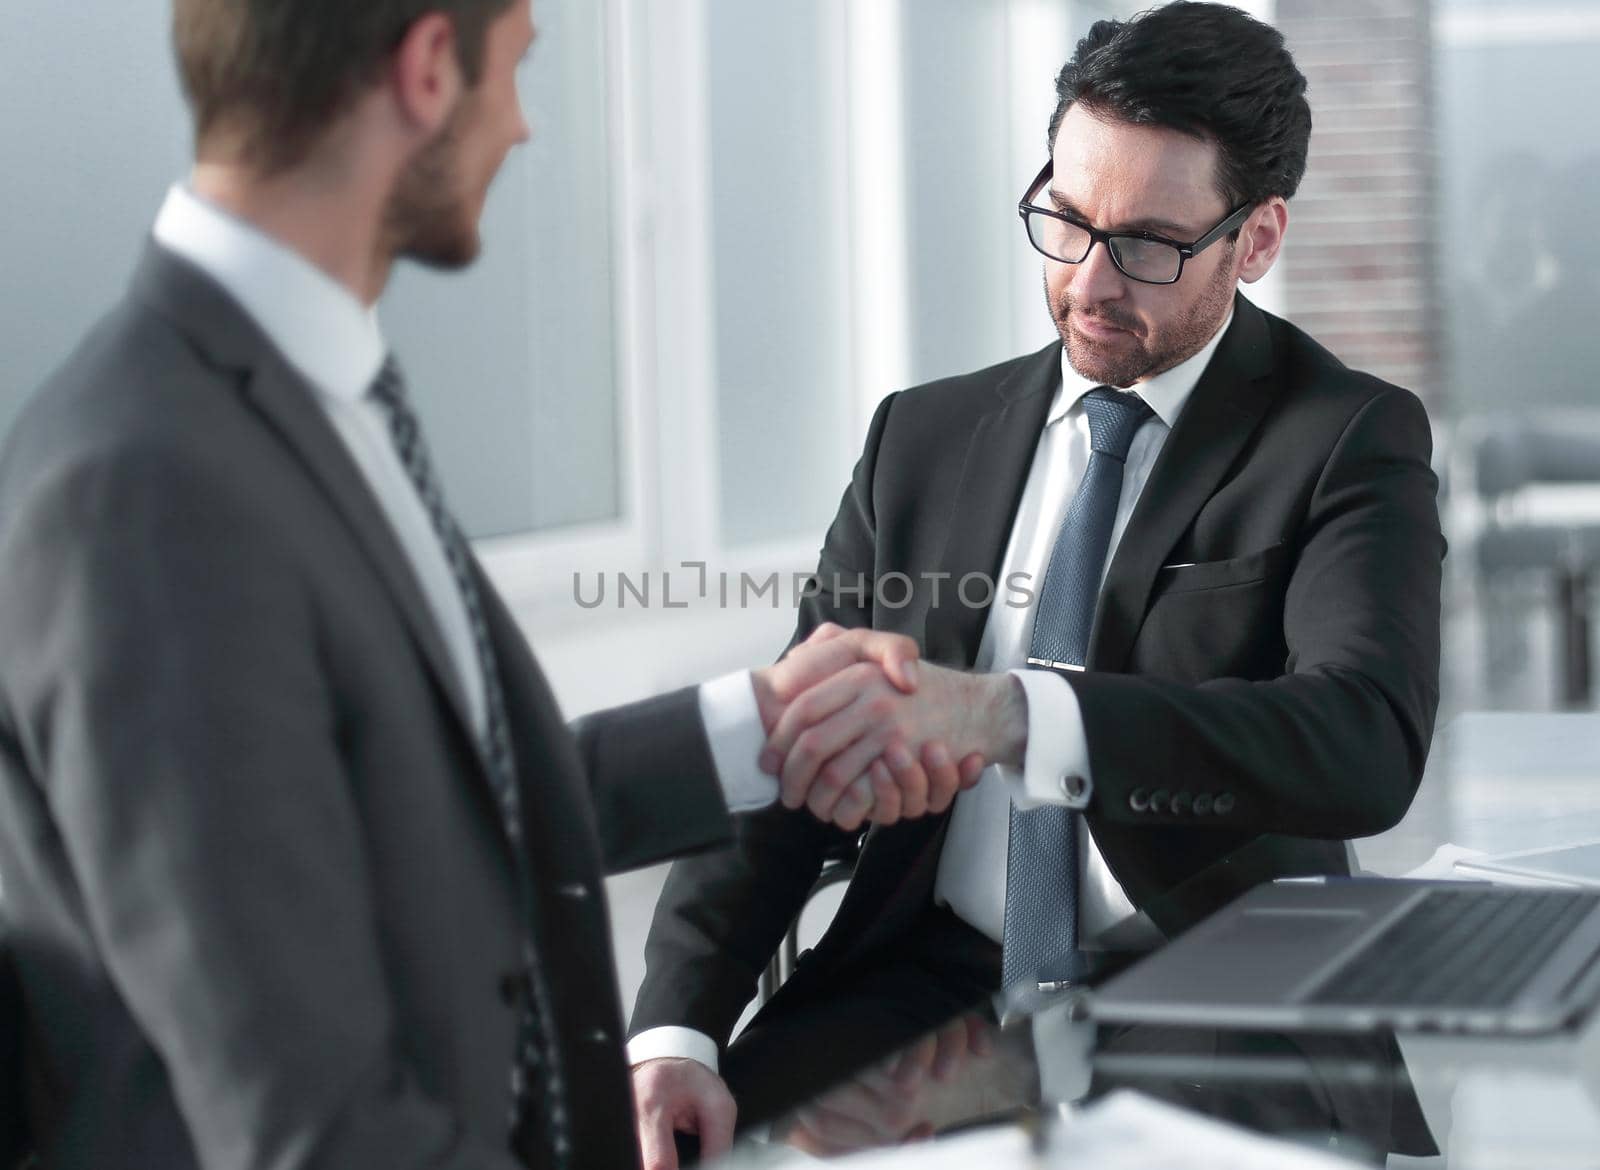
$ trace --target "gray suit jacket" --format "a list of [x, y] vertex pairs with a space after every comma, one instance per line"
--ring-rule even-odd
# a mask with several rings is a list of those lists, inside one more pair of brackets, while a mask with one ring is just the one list
[[183, 261], [152, 245], [127, 296], [43, 389], [12, 432], [0, 465], [0, 877], [27, 1009], [30, 1114], [44, 1167], [271, 1169], [513, 1168], [505, 1127], [518, 997], [518, 938], [528, 917], [550, 974], [582, 1168], [636, 1163], [601, 874], [722, 841], [730, 829], [692, 691], [597, 716], [569, 731], [510, 615], [480, 575], [515, 738], [532, 890], [524, 896], [445, 648], [400, 545], [306, 385], [223, 290]]

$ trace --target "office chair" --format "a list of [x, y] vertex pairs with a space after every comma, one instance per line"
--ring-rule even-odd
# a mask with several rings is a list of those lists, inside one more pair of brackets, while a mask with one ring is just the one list
[[1534, 569], [1550, 575], [1558, 633], [1558, 698], [1565, 707], [1588, 707], [1593, 700], [1590, 597], [1600, 563], [1600, 514], [1547, 520], [1518, 516], [1512, 502], [1519, 491], [1532, 485], [1586, 486], [1600, 489], [1600, 422], [1593, 417], [1539, 413], [1514, 416], [1498, 415], [1475, 420], [1469, 440], [1474, 487], [1485, 519], [1476, 539], [1476, 568], [1486, 581]]
[[799, 961], [799, 928], [806, 907], [821, 893], [830, 887], [851, 881], [859, 853], [867, 835], [864, 831], [858, 836], [842, 840], [825, 854], [824, 863], [818, 877], [807, 894], [800, 912], [789, 925], [779, 949], [759, 979], [759, 1003], [765, 1004], [792, 974]]
[[24, 1170], [32, 1161], [30, 1153], [31, 1143], [26, 1130], [25, 1083], [23, 1059], [24, 1041], [22, 990], [12, 959], [11, 945], [4, 916], [0, 912], [0, 1170]]

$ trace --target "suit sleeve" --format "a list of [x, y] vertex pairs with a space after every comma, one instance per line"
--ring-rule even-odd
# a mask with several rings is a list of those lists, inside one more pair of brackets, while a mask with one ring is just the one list
[[1191, 687], [1152, 678], [1091, 672], [1067, 676], [1082, 707], [1095, 789], [1090, 811], [1113, 823], [1199, 825], [1193, 810], [1146, 807], [1139, 797], [1160, 788], [1217, 798], [1208, 820], [1219, 827], [1329, 839], [1358, 837], [1384, 831], [1402, 818], [1421, 779], [1438, 702], [1441, 564], [1443, 553], [1428, 421], [1419, 401], [1409, 393], [1387, 386], [1356, 411], [1333, 448], [1312, 492], [1285, 600], [1284, 631], [1289, 654], [1284, 675], [1271, 681], [1215, 680]]
[[615, 873], [727, 843], [730, 833], [729, 815], [701, 716], [697, 690], [686, 689], [582, 717], [572, 725], [588, 782], [607, 872]]
[[[671, 869], [645, 944], [646, 973], [630, 1024], [630, 1036], [660, 1026], [684, 1026], [706, 1034], [723, 1047], [790, 923], [801, 909], [831, 847], [843, 843], [847, 836], [806, 813], [777, 806], [735, 818], [734, 842], [727, 848], [677, 862]], [[819, 580], [872, 578], [875, 540], [873, 485], [877, 454], [894, 396], [881, 403], [820, 555]], [[804, 598], [792, 647], [827, 620], [852, 628], [871, 624], [870, 594], [829, 591]]]
[[120, 994], [158, 1054], [203, 1165], [250, 1170], [327, 1170], [379, 1166], [402, 1170], [516, 1170], [506, 1149], [476, 1144], [458, 1119], [421, 1091], [402, 1058], [379, 939], [364, 833], [336, 747], [335, 705], [318, 662], [315, 612], [279, 526], [236, 497], [225, 478], [165, 451], [107, 456], [59, 477], [24, 505], [7, 551], [8, 601], [0, 617], [11, 711], [62, 842], [95, 943]]

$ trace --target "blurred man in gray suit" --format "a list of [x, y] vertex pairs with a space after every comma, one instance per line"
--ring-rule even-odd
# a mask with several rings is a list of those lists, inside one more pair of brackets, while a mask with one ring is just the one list
[[[168, 196], [130, 290], [37, 396], [11, 435], [0, 469], [0, 872], [28, 1017], [31, 1123], [44, 1167], [264, 1170], [633, 1166], [637, 1162], [601, 874], [723, 841], [732, 811], [768, 804], [776, 788], [755, 759], [788, 698], [864, 657], [912, 688], [909, 640], [829, 628], [771, 669], [736, 675], [567, 727], [524, 641], [451, 518], [405, 389], [372, 310], [398, 257], [456, 268], [475, 258], [484, 195], [507, 152], [527, 137], [514, 75], [535, 34], [527, 0], [177, 0], [174, 41], [198, 136], [195, 173]], [[821, 812], [846, 826], [949, 804], [959, 771], [897, 756]]]

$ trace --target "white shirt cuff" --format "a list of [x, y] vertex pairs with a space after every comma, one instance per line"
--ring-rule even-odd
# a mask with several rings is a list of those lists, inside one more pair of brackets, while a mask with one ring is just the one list
[[1052, 670], [1020, 669], [1009, 672], [1021, 682], [1027, 704], [1028, 737], [1023, 770], [1004, 769], [1018, 807], [1025, 809], [1047, 804], [1061, 805], [1080, 810], [1087, 807], [1092, 793], [1092, 780], [1081, 707], [1069, 683]]
[[730, 813], [750, 812], [770, 805], [778, 796], [778, 780], [759, 770], [758, 761], [766, 742], [750, 672], [740, 671], [701, 684], [698, 693], [700, 710], [718, 779]]
[[631, 1067], [652, 1059], [671, 1058], [691, 1059], [703, 1064], [714, 1073], [719, 1072], [717, 1044], [710, 1037], [693, 1029], [677, 1026], [661, 1026], [642, 1032], [627, 1043], [626, 1048], [628, 1062]]

